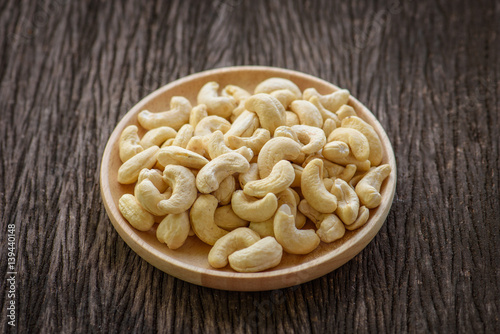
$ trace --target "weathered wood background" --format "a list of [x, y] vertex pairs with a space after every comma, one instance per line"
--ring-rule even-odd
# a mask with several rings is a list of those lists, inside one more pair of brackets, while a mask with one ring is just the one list
[[[0, 204], [1, 228], [0, 257], [0, 331], [85, 333], [146, 332], [327, 332], [500, 332], [500, 3], [496, 1], [335, 1], [269, 1], [220, 0], [215, 2], [189, 1], [136, 1], [4, 0], [0, 2]], [[377, 116], [391, 138], [398, 164], [398, 185], [393, 207], [382, 230], [363, 252], [341, 268], [309, 283], [277, 291], [246, 293], [219, 291], [188, 284], [157, 270], [134, 253], [115, 232], [101, 202], [98, 182], [100, 161], [109, 134], [131, 106], [153, 90], [180, 77], [206, 69], [243, 64], [268, 65], [300, 70], [348, 89]], [[16, 328], [8, 325], [8, 226], [15, 223]]]

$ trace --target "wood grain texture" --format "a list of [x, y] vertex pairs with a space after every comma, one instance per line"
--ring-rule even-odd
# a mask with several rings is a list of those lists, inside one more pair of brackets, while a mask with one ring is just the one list
[[[16, 328], [7, 325], [7, 284], [0, 284], [0, 331], [29, 332], [260, 332], [500, 332], [500, 135], [500, 5], [493, 1], [351, 1], [347, 2], [311, 1], [278, 2], [232, 0], [139, 2], [46, 0], [42, 2], [5, 0], [0, 3], [0, 214], [3, 235], [0, 239], [0, 278], [7, 280], [7, 224], [16, 224]], [[185, 75], [212, 68], [246, 64], [285, 67], [314, 75], [348, 89], [376, 115], [391, 139], [398, 164], [398, 184], [394, 204], [381, 231], [362, 253], [338, 270], [306, 284], [281, 290], [255, 293], [228, 292], [203, 288], [172, 278], [142, 260], [118, 236], [107, 217], [99, 193], [99, 163], [107, 140], [115, 125], [133, 104], [156, 88]]]

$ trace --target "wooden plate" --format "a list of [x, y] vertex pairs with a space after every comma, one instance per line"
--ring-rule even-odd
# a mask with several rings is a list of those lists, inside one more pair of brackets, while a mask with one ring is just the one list
[[137, 114], [145, 108], [153, 112], [168, 110], [171, 96], [185, 96], [195, 105], [198, 91], [207, 81], [216, 81], [223, 87], [228, 84], [234, 84], [244, 88], [251, 92], [258, 83], [270, 77], [280, 77], [289, 79], [296, 83], [301, 90], [311, 87], [316, 88], [322, 95], [340, 89], [325, 81], [309, 75], [294, 71], [269, 67], [245, 66], [215, 69], [191, 75], [170, 83], [147, 96], [131, 109], [118, 124], [111, 135], [104, 152], [101, 165], [101, 193], [106, 210], [114, 227], [126, 243], [140, 256], [152, 265], [173, 276], [198, 285], [224, 290], [251, 291], [269, 290], [293, 286], [323, 276], [344, 264], [360, 252], [375, 236], [385, 221], [392, 203], [396, 185], [396, 163], [392, 147], [385, 132], [372, 113], [357, 100], [351, 97], [348, 103], [355, 109], [359, 116], [372, 125], [380, 137], [385, 149], [383, 162], [391, 165], [392, 173], [384, 182], [381, 189], [383, 199], [381, 204], [377, 209], [371, 210], [369, 221], [360, 229], [353, 231], [346, 231], [346, 235], [340, 240], [329, 244], [323, 243], [314, 251], [307, 255], [293, 255], [285, 253], [279, 266], [265, 272], [253, 273], [237, 273], [228, 267], [218, 270], [211, 268], [206, 257], [211, 247], [195, 237], [190, 237], [182, 247], [176, 250], [171, 250], [156, 239], [156, 225], [149, 232], [141, 232], [135, 229], [123, 218], [118, 209], [118, 200], [124, 193], [133, 193], [133, 185], [124, 186], [117, 182], [117, 171], [121, 164], [118, 151], [118, 140], [123, 129], [130, 124], [138, 125]]

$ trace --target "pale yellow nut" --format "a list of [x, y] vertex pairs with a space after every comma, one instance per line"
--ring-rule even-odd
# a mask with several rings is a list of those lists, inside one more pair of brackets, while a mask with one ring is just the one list
[[199, 172], [196, 178], [196, 186], [201, 193], [210, 193], [214, 191], [218, 188], [221, 181], [228, 176], [237, 173], [245, 173], [250, 167], [249, 163], [245, 157], [238, 153], [234, 152], [230, 152], [221, 155], [215, 158], [205, 165]]
[[121, 165], [118, 171], [117, 178], [118, 182], [122, 184], [131, 184], [136, 182], [138, 178], [140, 171], [144, 168], [151, 169], [155, 165], [156, 161], [156, 155], [159, 150], [159, 146], [153, 146], [137, 154], [131, 158]]
[[170, 191], [166, 191], [165, 193], [161, 193], [151, 180], [146, 178], [137, 183], [134, 188], [134, 194], [136, 198], [144, 209], [153, 214], [157, 216], [163, 216], [168, 213], [163, 210], [158, 208], [158, 203], [163, 200], [168, 200], [171, 195]]
[[343, 105], [338, 109], [336, 113], [340, 121], [343, 121], [345, 118], [353, 116], [357, 116], [356, 112], [355, 112], [354, 108], [348, 105]]
[[255, 94], [261, 93], [265, 93], [269, 94], [275, 91], [286, 89], [293, 93], [295, 95], [296, 99], [300, 99], [302, 97], [302, 93], [296, 84], [288, 79], [274, 77], [265, 80], [258, 84], [254, 91]]
[[228, 256], [237, 251], [248, 247], [252, 245], [260, 239], [259, 235], [255, 232], [248, 228], [242, 227], [230, 232], [217, 240], [211, 249], [208, 255], [208, 261], [211, 266], [215, 268], [224, 268], [228, 263]]
[[301, 149], [302, 152], [306, 154], [312, 154], [321, 150], [326, 143], [326, 137], [324, 132], [321, 128], [305, 125], [296, 125], [291, 127], [291, 128], [296, 134], [301, 143], [305, 144]]
[[286, 126], [281, 126], [276, 129], [274, 135], [275, 139], [277, 137], [284, 137], [289, 138], [293, 140], [302, 145], [302, 143], [300, 142], [298, 137], [296, 133], [292, 130], [292, 126], [288, 126], [284, 125]]
[[339, 156], [339, 151], [337, 142], [332, 142], [327, 144], [323, 147], [322, 154], [323, 156], [330, 161], [339, 165], [345, 166], [349, 164], [353, 164], [356, 165], [358, 171], [368, 171], [371, 165], [369, 160], [361, 161], [357, 159], [350, 153], [345, 157]]
[[125, 162], [137, 154], [143, 151], [144, 149], [140, 144], [140, 140], [138, 134], [138, 130], [137, 126], [133, 125], [128, 125], [122, 132], [120, 136], [119, 143], [119, 155], [122, 162]]
[[339, 239], [343, 237], [345, 233], [345, 227], [341, 220], [334, 214], [323, 214], [322, 218], [318, 224], [318, 228], [316, 233], [323, 242], [328, 243], [332, 242]]
[[206, 151], [206, 144], [208, 140], [208, 136], [193, 136], [188, 143], [186, 147], [187, 150], [191, 151], [200, 155], [206, 158], [208, 158], [209, 157], [207, 152]]
[[283, 250], [282, 246], [272, 237], [267, 237], [260, 240], [248, 247], [232, 253], [228, 258], [230, 266], [236, 271], [241, 272], [257, 272], [266, 270], [277, 266], [281, 261]]
[[188, 211], [177, 214], [170, 214], [165, 217], [160, 223], [157, 229], [156, 234], [157, 238], [160, 243], [164, 243], [171, 249], [177, 249], [181, 247], [185, 242], [189, 234], [190, 230], [190, 224], [189, 215]]
[[320, 212], [315, 209], [308, 203], [306, 199], [302, 199], [299, 203], [297, 209], [309, 219], [318, 227], [320, 222], [323, 218], [324, 214]]
[[350, 225], [346, 225], [345, 228], [349, 230], [355, 230], [365, 225], [369, 218], [369, 209], [364, 206], [362, 206], [359, 210], [358, 216], [354, 222], [354, 223]]
[[238, 105], [234, 108], [230, 117], [230, 121], [233, 122], [246, 110], [245, 105], [245, 100], [241, 100]]
[[305, 225], [307, 220], [306, 216], [299, 211], [297, 211], [295, 218], [295, 225], [297, 229], [301, 229]]
[[323, 124], [323, 118], [321, 114], [317, 108], [313, 104], [308, 101], [302, 100], [297, 100], [292, 102], [290, 106], [290, 110], [298, 115], [299, 120], [301, 125], [307, 125], [321, 128]]
[[277, 137], [269, 140], [262, 148], [259, 154], [257, 162], [259, 167], [259, 173], [261, 178], [267, 177], [270, 174], [273, 167], [278, 161], [283, 160], [288, 160], [293, 161], [301, 156], [301, 145], [293, 140], [289, 138], [283, 137]]
[[195, 183], [195, 178], [192, 172], [186, 167], [175, 165], [169, 165], [165, 167], [163, 174], [165, 182], [172, 188], [172, 194], [168, 199], [160, 201], [157, 206], [161, 210], [168, 214], [177, 214], [188, 210], [196, 199], [197, 193]]
[[246, 195], [242, 190], [238, 190], [233, 193], [231, 202], [232, 208], [236, 215], [245, 220], [253, 222], [262, 222], [272, 217], [276, 211], [278, 202], [276, 195], [272, 193], [267, 194], [264, 198], [257, 198]]
[[260, 151], [266, 142], [270, 140], [270, 134], [268, 130], [260, 128], [257, 128], [251, 137], [247, 137], [227, 136], [226, 139], [228, 146], [233, 149], [237, 149], [245, 146], [251, 149], [254, 153], [254, 155], [258, 155]]
[[323, 106], [319, 100], [319, 96], [313, 96], [308, 99], [309, 103], [310, 102], [316, 107], [322, 116], [322, 117], [324, 121], [329, 120], [330, 120], [335, 123], [336, 127], [340, 126], [341, 122], [339, 118], [336, 113], [330, 111]]
[[293, 101], [297, 100], [297, 95], [292, 92], [288, 89], [280, 89], [274, 91], [270, 93], [270, 95], [277, 99], [283, 106], [286, 111], [290, 105]]
[[171, 146], [160, 149], [157, 155], [158, 162], [163, 166], [172, 165], [180, 165], [189, 168], [199, 169], [205, 166], [209, 161], [204, 157], [196, 153], [184, 148], [176, 146]]
[[223, 229], [222, 229], [215, 224], [214, 215], [219, 202], [214, 196], [207, 194], [199, 196], [193, 204], [190, 213], [191, 226], [197, 237], [202, 241], [210, 245], [214, 245], [217, 240], [227, 234], [229, 232]]
[[355, 129], [362, 133], [367, 139], [369, 144], [370, 152], [368, 159], [371, 163], [372, 166], [377, 166], [381, 163], [383, 155], [383, 149], [382, 144], [377, 134], [371, 125], [366, 122], [360, 118], [355, 116], [350, 116], [352, 117], [347, 117], [342, 120], [342, 127], [351, 128]]
[[213, 194], [217, 199], [221, 205], [225, 205], [230, 203], [232, 195], [236, 188], [236, 183], [235, 179], [233, 175], [228, 176], [222, 180], [218, 188], [213, 193]]
[[330, 213], [334, 212], [337, 206], [337, 198], [326, 189], [322, 181], [323, 167], [323, 161], [320, 159], [314, 159], [306, 165], [302, 174], [301, 181], [301, 189], [304, 197], [313, 208], [322, 213]]
[[329, 157], [335, 159], [343, 159], [349, 156], [350, 151], [349, 146], [348, 144], [343, 141], [332, 141], [328, 143], [328, 145], [327, 149]]
[[161, 171], [157, 169], [149, 169], [145, 168], [140, 171], [138, 178], [137, 183], [139, 183], [146, 179], [150, 180], [153, 184], [158, 190], [158, 191], [162, 193], [166, 191], [168, 187], [163, 178], [163, 171]]
[[248, 229], [249, 228], [255, 232], [262, 238], [272, 236], [270, 237], [274, 237], [274, 227], [273, 225], [274, 217], [271, 217], [271, 218], [262, 222], [252, 222], [248, 225]]
[[275, 129], [281, 125], [285, 125], [286, 117], [285, 110], [280, 102], [275, 98], [267, 94], [256, 94], [245, 100], [245, 108], [249, 111], [255, 112], [258, 116], [261, 127], [267, 129], [272, 134], [274, 134]]
[[177, 131], [170, 127], [166, 126], [160, 126], [162, 127], [155, 128], [150, 130], [145, 133], [140, 142], [141, 146], [146, 149], [153, 146], [161, 146], [166, 141], [171, 138], [173, 138], [177, 135]]
[[345, 167], [332, 162], [326, 159], [323, 159], [324, 167], [327, 172], [328, 176], [328, 177], [333, 178], [331, 177], [336, 177], [340, 174], [345, 170]]
[[257, 163], [250, 163], [250, 167], [249, 167], [248, 171], [239, 174], [238, 178], [240, 186], [243, 189], [245, 185], [249, 182], [257, 180], [260, 180], [258, 167]]
[[328, 137], [331, 133], [333, 130], [337, 128], [336, 122], [332, 119], [326, 119], [324, 122], [323, 126], [322, 128], [326, 137]]
[[366, 137], [359, 131], [355, 129], [351, 128], [345, 128], [341, 127], [343, 128], [338, 128], [332, 131], [328, 138], [328, 142], [336, 141], [340, 141], [344, 142], [348, 144], [350, 150], [356, 159], [360, 161], [364, 161], [368, 159], [370, 152], [370, 148], [369, 143]]
[[239, 103], [252, 95], [249, 92], [242, 88], [238, 86], [234, 85], [228, 85], [223, 88], [222, 93], [223, 96], [229, 96], [233, 97], [236, 103]]
[[382, 198], [380, 192], [381, 185], [384, 180], [390, 175], [391, 171], [391, 165], [385, 164], [377, 167], [369, 171], [357, 184], [355, 188], [355, 191], [363, 205], [370, 209], [374, 208], [380, 205]]
[[175, 139], [176, 138], [170, 138], [168, 139], [162, 144], [160, 148], [162, 148], [167, 147], [172, 145]]
[[162, 112], [154, 113], [147, 110], [141, 111], [138, 116], [138, 121], [141, 126], [148, 130], [149, 130], [163, 126], [167, 126], [173, 128], [174, 130], [178, 130], [189, 121], [189, 116], [192, 108], [190, 102], [186, 98], [178, 96], [171, 97], [170, 106], [170, 110]]
[[296, 216], [297, 212], [297, 205], [296, 192], [295, 192], [290, 188], [288, 188], [277, 194], [278, 202], [278, 208], [282, 206], [282, 205], [286, 205], [290, 208], [292, 216]]
[[233, 110], [236, 106], [236, 100], [231, 96], [219, 96], [218, 94], [219, 84], [215, 82], [208, 82], [201, 88], [198, 94], [197, 99], [198, 104], [205, 104], [207, 108], [208, 115], [214, 115], [226, 118], [230, 116]]
[[285, 160], [281, 160], [273, 166], [271, 173], [266, 177], [262, 179], [246, 183], [243, 189], [244, 193], [250, 196], [257, 197], [264, 197], [266, 194], [271, 193], [277, 194], [283, 191], [289, 187], [294, 181], [295, 175], [294, 169], [289, 161]]
[[[362, 173], [364, 174], [359, 174], [352, 177], [348, 182], [349, 183], [351, 187], [355, 188], [355, 187], [359, 181], [363, 178], [366, 173]], [[376, 167], [371, 167], [374, 168]]]
[[[225, 133], [224, 137], [226, 138], [229, 136], [248, 137], [252, 135], [257, 128], [259, 128], [260, 123], [257, 115], [254, 113], [247, 110], [244, 110], [240, 116], [233, 122], [230, 129]], [[245, 135], [250, 134], [247, 136]]]
[[214, 218], [216, 225], [226, 230], [230, 231], [240, 227], [247, 227], [249, 224], [249, 222], [237, 216], [234, 212], [231, 205], [224, 205], [218, 207], [215, 211]]
[[334, 184], [334, 180], [333, 180], [330, 178], [323, 178], [323, 180], [322, 180], [324, 185], [327, 190], [332, 188]]
[[336, 179], [330, 191], [337, 197], [337, 208], [335, 212], [345, 225], [351, 225], [356, 219], [358, 215], [360, 204], [358, 197], [354, 189], [350, 187], [348, 183], [341, 179]]
[[357, 171], [357, 169], [356, 165], [352, 164], [348, 164], [343, 170], [343, 171], [335, 176], [340, 179], [341, 179], [346, 182], [349, 182]]
[[295, 175], [294, 180], [290, 186], [291, 187], [300, 187], [301, 185], [301, 178], [303, 170], [303, 167], [296, 164], [292, 164], [292, 166], [294, 169], [294, 173]]
[[195, 128], [194, 132], [194, 136], [206, 136], [218, 130], [220, 130], [223, 134], [227, 132], [231, 127], [231, 123], [225, 119], [218, 116], [212, 115], [204, 118], [199, 121]]
[[285, 124], [287, 126], [299, 125], [301, 123], [297, 114], [291, 111], [286, 111], [285, 114], [286, 119]]
[[332, 112], [336, 112], [342, 105], [347, 104], [348, 100], [349, 100], [350, 94], [348, 90], [342, 89], [336, 91], [330, 94], [324, 95], [319, 94], [314, 88], [309, 88], [304, 91], [303, 98], [306, 100], [310, 100], [312, 96], [317, 96], [321, 104], [327, 109]]
[[201, 119], [202, 119], [208, 116], [207, 109], [206, 105], [202, 104], [200, 104], [192, 108], [189, 119], [189, 123], [193, 128], [194, 129]]
[[179, 130], [174, 140], [171, 145], [174, 146], [183, 147], [181, 148], [186, 148], [188, 143], [193, 136], [194, 134], [194, 128], [189, 124], [184, 124]]
[[226, 145], [224, 140], [224, 136], [221, 131], [217, 130], [210, 135], [207, 142], [206, 146], [206, 150], [210, 158], [213, 159], [223, 154], [232, 152], [236, 152], [244, 156], [249, 162], [253, 158], [254, 154], [252, 150], [247, 147], [241, 147], [234, 151], [227, 146]]
[[145, 210], [139, 203], [133, 195], [129, 194], [124, 194], [119, 200], [118, 206], [119, 210], [125, 219], [135, 228], [141, 231], [149, 231], [154, 224], [154, 216]]
[[291, 213], [290, 209], [287, 204], [280, 206], [280, 207], [275, 215], [274, 222], [274, 234], [276, 239], [282, 246], [285, 251], [291, 254], [308, 254], [318, 247], [320, 239], [314, 230], [300, 230], [295, 227], [295, 218]]

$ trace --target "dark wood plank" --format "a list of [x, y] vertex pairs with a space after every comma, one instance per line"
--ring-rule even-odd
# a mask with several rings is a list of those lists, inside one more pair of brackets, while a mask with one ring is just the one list
[[[327, 1], [288, 2], [235, 0], [146, 2], [94, 1], [76, 2], [61, 0], [40, 2], [7, 0], [0, 3], [0, 211], [3, 235], [0, 239], [1, 314], [0, 331], [39, 332], [252, 332], [500, 332], [500, 192], [500, 100], [500, 5], [493, 1], [356, 1], [331, 3]], [[101, 203], [98, 180], [100, 159], [108, 137], [120, 119], [137, 100], [160, 86], [185, 75], [212, 68], [243, 64], [268, 65], [289, 68], [313, 74], [346, 88], [373, 111], [388, 132], [398, 161], [398, 187], [393, 207], [381, 232], [361, 254], [334, 272], [306, 284], [282, 290], [253, 293], [225, 292], [191, 285], [156, 270], [130, 250], [113, 229]], [[8, 305], [8, 224], [16, 224], [16, 328], [7, 325]]]

